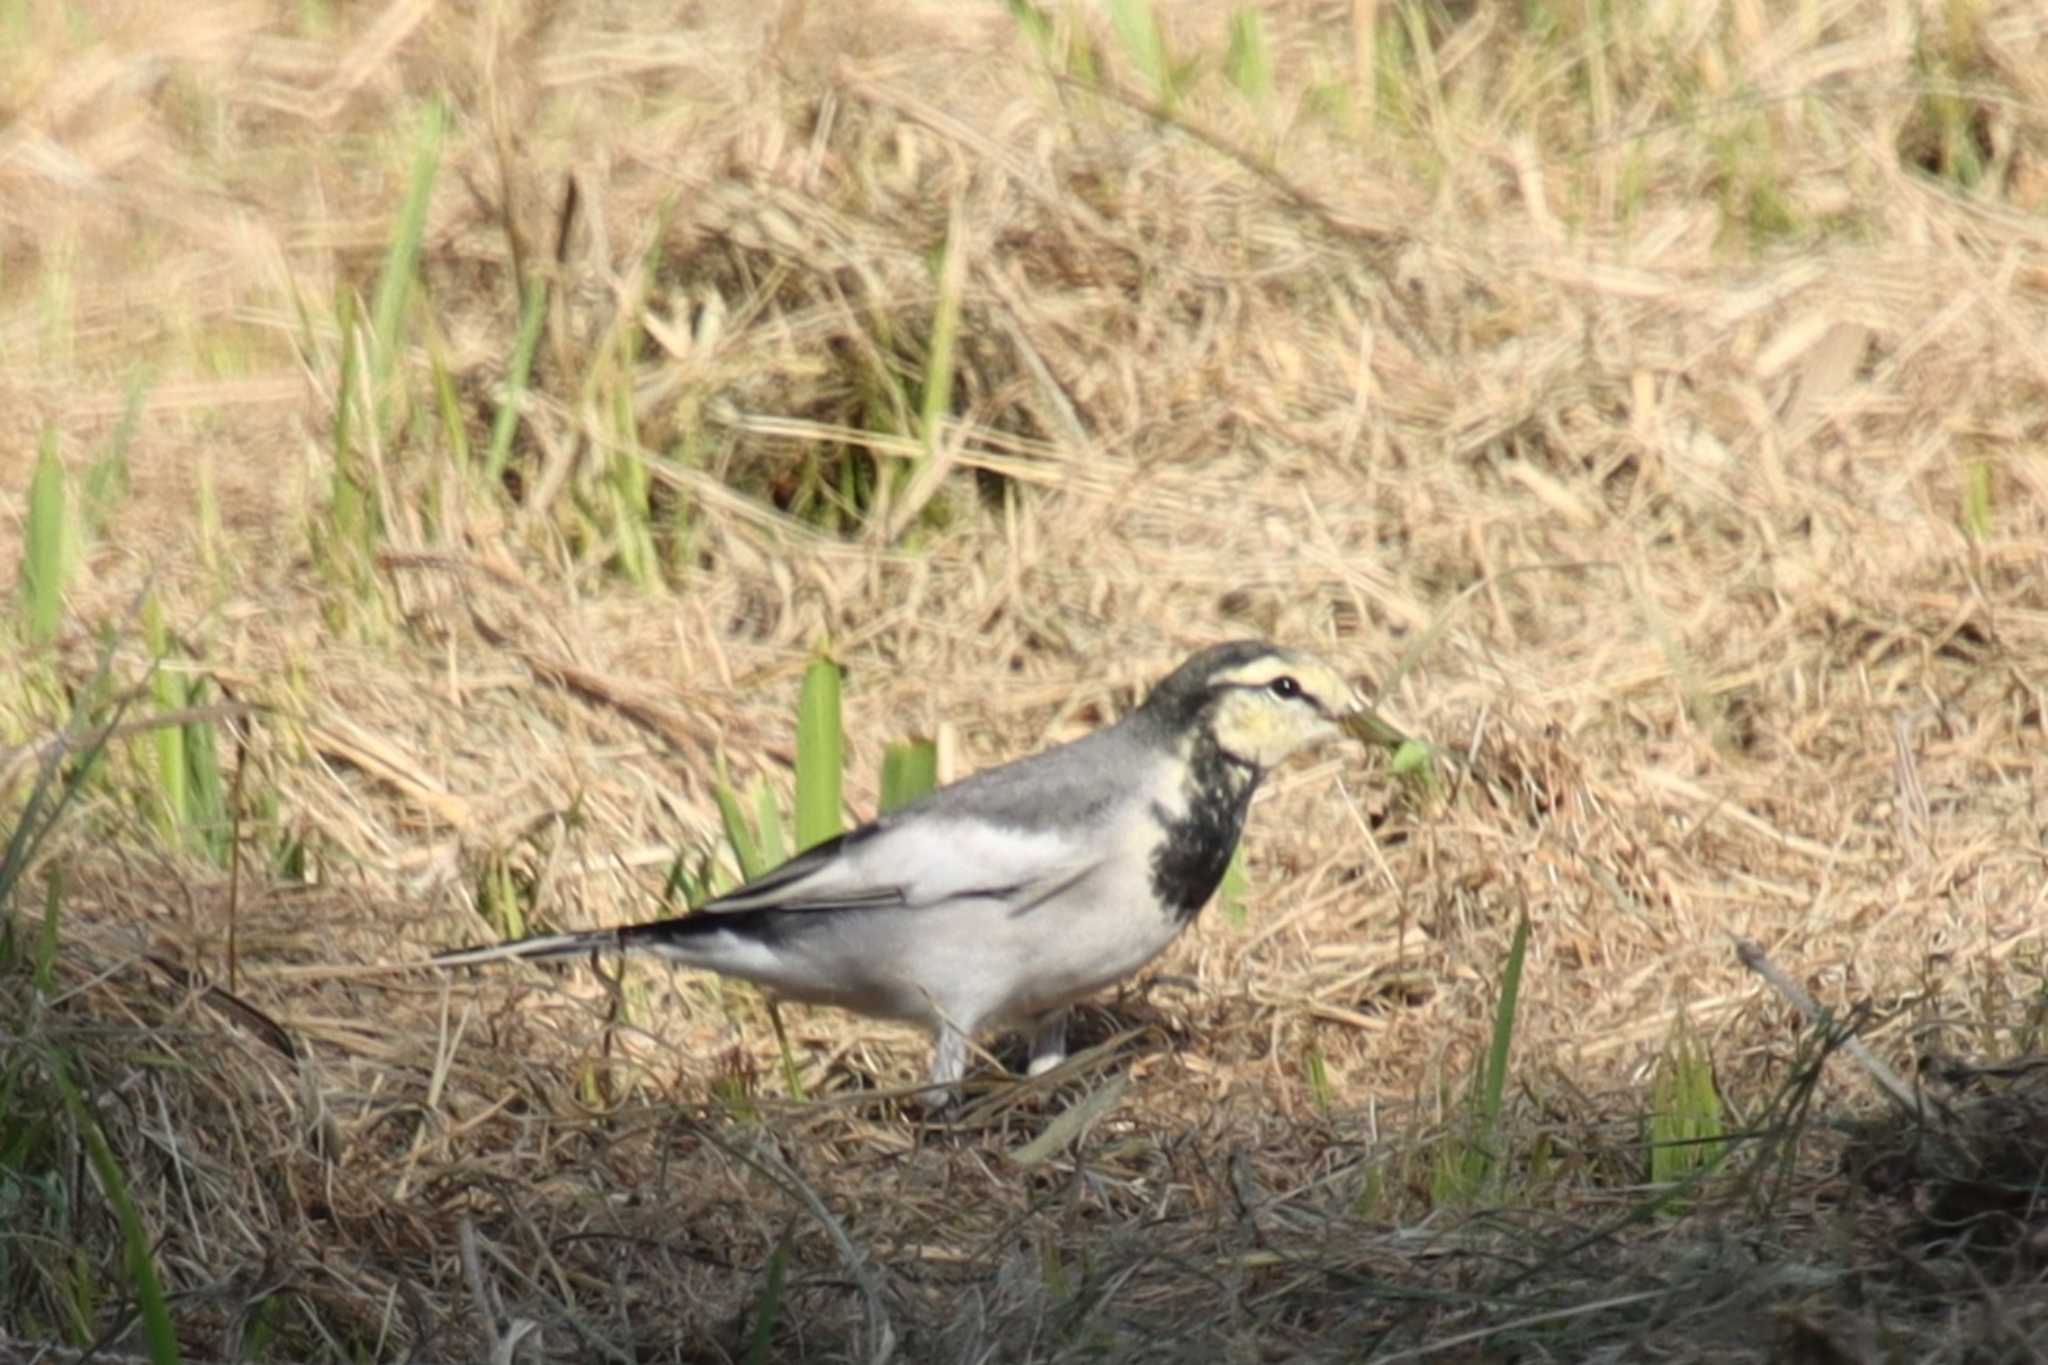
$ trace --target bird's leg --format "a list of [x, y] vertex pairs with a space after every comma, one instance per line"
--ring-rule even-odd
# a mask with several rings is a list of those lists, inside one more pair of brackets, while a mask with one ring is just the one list
[[1065, 1060], [1069, 1011], [1063, 1008], [1042, 1016], [1037, 1020], [1032, 1039], [1028, 1075], [1038, 1076], [1060, 1065]]
[[934, 1054], [928, 1078], [928, 1088], [922, 1097], [922, 1104], [934, 1109], [943, 1109], [959, 1095], [959, 1083], [964, 1075], [968, 1048], [967, 1035], [949, 1020], [941, 1018], [936, 1027]]

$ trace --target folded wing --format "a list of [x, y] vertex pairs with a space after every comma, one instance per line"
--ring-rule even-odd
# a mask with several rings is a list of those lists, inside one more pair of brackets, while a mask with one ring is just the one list
[[770, 908], [792, 911], [858, 910], [889, 907], [922, 908], [964, 899], [1002, 899], [1027, 905], [1086, 876], [1100, 859], [1100, 847], [1091, 852], [1076, 829], [1024, 829], [975, 818], [951, 818], [931, 812], [904, 824], [878, 822], [811, 848], [745, 886], [704, 904], [698, 913], [718, 914]]

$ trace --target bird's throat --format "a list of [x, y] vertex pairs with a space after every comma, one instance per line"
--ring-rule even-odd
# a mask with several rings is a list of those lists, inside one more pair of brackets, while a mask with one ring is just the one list
[[1152, 856], [1151, 872], [1155, 894], [1178, 921], [1184, 923], [1200, 911], [1223, 878], [1241, 835], [1249, 802], [1262, 774], [1258, 768], [1223, 750], [1211, 736], [1199, 735], [1191, 741], [1181, 809], [1172, 810], [1156, 802], [1151, 811], [1166, 836]]

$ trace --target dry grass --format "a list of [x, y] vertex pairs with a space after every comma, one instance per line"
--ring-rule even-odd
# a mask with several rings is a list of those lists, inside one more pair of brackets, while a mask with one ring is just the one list
[[[148, 669], [127, 607], [147, 584], [190, 662], [236, 703], [245, 861], [231, 873], [169, 848], [149, 811], [150, 750], [124, 739], [42, 862], [63, 876], [54, 990], [0, 971], [2, 1073], [32, 1085], [42, 1049], [78, 1059], [149, 1225], [185, 1348], [203, 1359], [477, 1359], [529, 1322], [524, 1359], [744, 1359], [776, 1257], [787, 1278], [763, 1357], [996, 1361], [1226, 1359], [2023, 1360], [2048, 1358], [2043, 1073], [1969, 1070], [2048, 1048], [2048, 772], [2048, 32], [2028, 5], [1645, 6], [1607, 29], [1504, 7], [1275, 6], [1269, 98], [1229, 86], [1226, 6], [1171, 6], [1170, 48], [1204, 58], [1167, 120], [1069, 79], [1000, 12], [794, 5], [745, 23], [657, 5], [292, 7], [251, 2], [172, 17], [147, 7], [0, 6], [0, 565], [12, 573], [37, 433], [53, 429], [76, 468], [109, 437], [138, 368], [150, 372], [128, 493], [84, 550], [65, 638], [0, 697], [0, 742], [47, 736], [111, 630], [119, 679]], [[847, 661], [851, 802], [869, 810], [884, 742], [946, 726], [970, 769], [1098, 725], [1192, 646], [1255, 632], [1317, 647], [1376, 680], [1405, 723], [1469, 754], [1475, 777], [1433, 805], [1334, 755], [1285, 773], [1254, 814], [1249, 918], [1207, 917], [1151, 976], [1085, 1019], [1090, 1053], [1044, 1087], [994, 1086], [958, 1126], [919, 1126], [885, 1096], [924, 1065], [919, 1039], [824, 1011], [784, 1010], [809, 1100], [787, 1101], [767, 1015], [747, 990], [637, 967], [614, 989], [583, 968], [443, 978], [406, 965], [485, 933], [472, 904], [494, 873], [546, 924], [645, 918], [674, 853], [716, 843], [716, 764], [784, 779], [798, 673], [821, 640]], [[345, 290], [373, 292], [424, 98], [454, 109], [405, 370], [416, 395], [441, 365], [481, 446], [516, 322], [519, 267], [558, 281], [510, 480], [489, 490], [454, 469], [432, 404], [377, 457], [388, 522], [369, 588], [343, 587], [321, 563]], [[0, 1152], [0, 1336], [123, 1339], [121, 1245], [61, 1131], [37, 1131], [52, 1190]], [[1649, 1077], [1681, 1028], [1707, 1046], [1742, 1143], [1728, 1173], [1673, 1213], [1642, 1190]], [[956, 400], [936, 458], [866, 527], [804, 514], [805, 473], [920, 454], [914, 410], [948, 236], [964, 258]], [[1498, 1187], [1472, 1207], [1438, 1198], [1518, 916], [1532, 921]], [[1751, 938], [1896, 1068], [1940, 1055], [1937, 1116], [1908, 1122], [1735, 958]], [[629, 587], [605, 510], [619, 394], [680, 534], [663, 587]], [[1143, 85], [1112, 27], [1054, 23], [1127, 93]], [[1389, 56], [1363, 80], [1352, 39], [1374, 15]]]

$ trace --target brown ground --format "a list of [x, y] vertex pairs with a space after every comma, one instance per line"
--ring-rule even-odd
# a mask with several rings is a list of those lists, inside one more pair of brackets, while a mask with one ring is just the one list
[[[40, 864], [62, 874], [55, 986], [0, 972], [2, 1075], [33, 1081], [49, 1048], [77, 1057], [143, 1212], [186, 1350], [199, 1358], [475, 1360], [536, 1324], [518, 1359], [743, 1359], [778, 1275], [761, 1360], [2048, 1360], [2047, 1107], [2033, 1073], [1932, 1073], [1952, 1117], [1911, 1126], [1734, 954], [1750, 938], [1898, 1070], [2048, 1053], [2048, 671], [2048, 26], [2030, 5], [1643, 6], [1612, 28], [1540, 35], [1509, 6], [1415, 14], [1432, 47], [1378, 70], [1367, 115], [1352, 35], [1409, 31], [1397, 6], [1274, 6], [1272, 97], [1247, 100], [1224, 79], [1230, 8], [1171, 5], [1170, 50], [1193, 65], [1172, 121], [1066, 80], [999, 7], [798, 5], [741, 22], [716, 5], [249, 4], [47, 5], [0, 20], [0, 584], [13, 574], [39, 435], [82, 477], [148, 372], [127, 494], [83, 545], [64, 637], [0, 697], [0, 741], [48, 736], [112, 632], [118, 679], [149, 665], [129, 606], [148, 584], [191, 667], [240, 704], [244, 858], [234, 874], [168, 845], [150, 811], [150, 738], [122, 739]], [[992, 1084], [960, 1125], [922, 1125], [873, 1093], [922, 1074], [921, 1039], [826, 1011], [782, 1011], [807, 1099], [790, 1101], [773, 1029], [751, 991], [646, 968], [615, 998], [585, 966], [447, 978], [406, 965], [482, 935], [477, 888], [502, 872], [541, 925], [646, 918], [673, 856], [717, 845], [716, 765], [786, 788], [797, 678], [820, 643], [846, 662], [850, 803], [870, 811], [884, 742], [949, 729], [963, 771], [1087, 731], [1197, 645], [1249, 633], [1314, 647], [1376, 684], [1401, 721], [1472, 760], [1447, 799], [1405, 796], [1378, 762], [1331, 753], [1286, 771], [1255, 810], [1244, 922], [1212, 912], [1154, 972], [1083, 1019], [1090, 1054], [1046, 1088]], [[346, 290], [369, 298], [403, 197], [422, 100], [440, 91], [452, 109], [400, 383], [415, 408], [373, 462], [389, 514], [373, 575], [350, 589], [323, 562]], [[120, 1340], [128, 1282], [112, 1218], [60, 1133], [57, 1200], [1, 1142], [0, 1337]], [[948, 232], [964, 264], [958, 380], [939, 473], [850, 532], [778, 512], [863, 429], [881, 461], [919, 453], [914, 416]], [[1643, 1128], [1661, 1059], [1685, 1031], [1708, 1049], [1739, 1145], [1728, 1177], [1683, 1210], [1648, 1213]], [[433, 401], [438, 364], [481, 447], [517, 326], [513, 244], [560, 283], [507, 488], [461, 477]], [[1497, 1185], [1470, 1201], [1444, 1194], [1518, 916], [1530, 920]], [[665, 584], [641, 590], [617, 571], [609, 469], [623, 408], [658, 467], [656, 508], [689, 521]], [[1088, 27], [1094, 67], [1127, 92], [1145, 83], [1107, 19]], [[33, 765], [0, 749], [13, 800]]]

